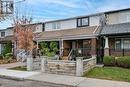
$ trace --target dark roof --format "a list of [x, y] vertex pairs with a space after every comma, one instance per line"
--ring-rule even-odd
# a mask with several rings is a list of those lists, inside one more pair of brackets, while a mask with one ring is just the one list
[[97, 32], [99, 31], [99, 27], [97, 26], [91, 26], [93, 27], [87, 26], [89, 27], [83, 27], [71, 29], [61, 30], [51, 31], [47, 31], [39, 33], [35, 39], [36, 40], [53, 40], [57, 39], [72, 38], [80, 38], [84, 36], [85, 37], [94, 36], [98, 34]]
[[2, 42], [13, 41], [14, 40], [14, 36], [12, 35], [8, 36], [5, 37], [1, 38], [0, 37], [0, 42]]
[[130, 23], [120, 23], [122, 24], [118, 24], [108, 25], [104, 26], [101, 32], [101, 35], [107, 35], [120, 34], [125, 34], [130, 33]]
[[78, 16], [67, 18], [54, 20], [46, 21], [42, 23], [45, 23], [56, 22], [68, 20], [79, 18], [86, 17], [95, 16], [103, 14], [107, 14], [119, 12], [126, 11], [130, 11], [130, 8], [126, 8], [122, 9], [119, 9], [107, 11], [95, 13], [91, 14]]

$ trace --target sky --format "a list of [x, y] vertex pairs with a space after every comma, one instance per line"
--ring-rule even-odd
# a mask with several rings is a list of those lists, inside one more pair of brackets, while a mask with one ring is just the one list
[[[130, 8], [130, 0], [25, 0], [24, 2], [16, 3], [17, 2], [22, 0], [15, 0], [15, 13], [18, 13], [19, 17], [26, 15], [27, 17], [31, 17], [33, 18], [33, 22], [37, 23], [38, 22], [42, 22], [51, 20], [62, 19], [72, 17], [84, 15], [87, 15], [95, 13], [107, 11], [120, 9], [129, 8]], [[0, 23], [0, 29], [4, 29], [8, 27], [12, 26], [13, 22], [12, 23], [13, 17], [11, 14], [10, 16], [5, 18], [7, 19], [1, 22]]]

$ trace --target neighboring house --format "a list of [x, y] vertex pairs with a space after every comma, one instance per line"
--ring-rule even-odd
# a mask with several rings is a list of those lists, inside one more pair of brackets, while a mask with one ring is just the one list
[[106, 20], [107, 20], [106, 24], [103, 28], [100, 34], [103, 37], [105, 37], [105, 41], [102, 40], [102, 44], [103, 43], [105, 47], [104, 54], [110, 56], [108, 55], [115, 56], [130, 56], [130, 9], [125, 9], [121, 10], [114, 11], [108, 12], [106, 12]]
[[[11, 42], [12, 44], [12, 51], [13, 53], [15, 49], [14, 40], [14, 31], [13, 27], [9, 27], [9, 28], [1, 30], [0, 31], [0, 53], [1, 55], [3, 48], [4, 50], [4, 44], [8, 43], [6, 42]], [[34, 24], [30, 24], [29, 26], [35, 25], [35, 27], [33, 31], [33, 32], [36, 36], [38, 33], [45, 31], [43, 30], [44, 28], [43, 29], [44, 24], [42, 23], [36, 23]]]
[[[0, 30], [0, 53], [1, 55], [3, 48], [4, 50], [4, 44], [6, 44], [8, 42], [12, 42], [13, 40], [13, 32], [12, 28], [10, 28], [6, 29]], [[12, 50], [13, 50], [13, 49], [12, 48]]]

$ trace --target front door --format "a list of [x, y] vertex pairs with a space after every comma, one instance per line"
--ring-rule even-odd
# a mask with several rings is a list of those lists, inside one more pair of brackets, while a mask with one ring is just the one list
[[72, 41], [72, 49], [76, 49], [76, 41]]
[[83, 43], [83, 55], [86, 56], [91, 56], [91, 40], [84, 40]]

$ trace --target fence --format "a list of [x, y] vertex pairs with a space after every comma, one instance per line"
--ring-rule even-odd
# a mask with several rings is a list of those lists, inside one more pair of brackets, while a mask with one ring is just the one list
[[42, 59], [42, 64], [41, 69], [42, 67], [42, 72], [47, 73], [57, 74], [68, 75], [82, 76], [84, 72], [87, 72], [91, 69], [95, 67], [96, 63], [96, 57], [91, 57], [93, 58], [83, 60], [83, 57], [78, 57], [77, 56], [76, 61], [72, 61], [66, 60], [68, 61], [58, 60], [45, 60], [45, 58]]
[[130, 56], [130, 49], [111, 49], [113, 48], [109, 49], [109, 52], [111, 56]]
[[83, 60], [83, 57], [78, 57], [77, 56], [76, 61], [64, 60], [49, 60], [45, 57], [41, 59], [39, 58], [40, 59], [36, 58], [38, 59], [28, 58], [27, 61], [27, 70], [31, 71], [34, 70], [32, 71], [36, 70], [40, 70], [45, 73], [57, 74], [66, 75], [81, 76], [82, 76], [84, 72], [87, 72], [91, 69], [95, 67], [96, 63], [96, 57], [91, 57], [93, 58]]
[[27, 70], [30, 71], [41, 70], [41, 58], [34, 58], [36, 59], [32, 58], [27, 58]]

